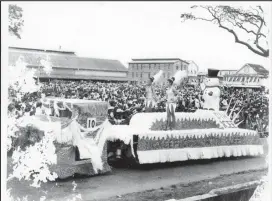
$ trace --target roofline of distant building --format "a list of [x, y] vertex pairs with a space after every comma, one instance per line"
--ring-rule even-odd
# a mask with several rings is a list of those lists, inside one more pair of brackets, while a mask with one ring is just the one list
[[[145, 61], [147, 62], [141, 61], [136, 61], [128, 62], [128, 64], [136, 64], [140, 62], [142, 62], [139, 64], [146, 64], [144, 63], [149, 64], [155, 63], [153, 64], [159, 64], [163, 62], [164, 61], [155, 61], [154, 59], [154, 62], [150, 61]], [[163, 63], [174, 63], [177, 61], [166, 61]]]
[[221, 71], [238, 71], [234, 69], [221, 69], [223, 70], [218, 70]]
[[257, 76], [261, 77], [265, 77], [265, 75], [261, 74], [247, 74], [243, 73], [245, 74], [227, 74], [223, 76], [230, 77], [241, 77], [245, 76], [252, 77], [259, 77]]
[[144, 58], [140, 59], [132, 59], [132, 61], [148, 61], [159, 60], [157, 61], [163, 60], [167, 60], [165, 61], [170, 60], [175, 60], [182, 61], [188, 64], [190, 64], [186, 61], [178, 58]]
[[[261, 66], [267, 71], [268, 71], [267, 73], [260, 73], [263, 74], [269, 74], [269, 72], [269, 70], [268, 70], [263, 66], [259, 64], [248, 63], [244, 64], [241, 68], [238, 68], [240, 69], [236, 71], [238, 72], [246, 66], [249, 65], [247, 66], [253, 65], [257, 65]], [[254, 68], [254, 70], [255, 70], [255, 69]], [[257, 71], [257, 73], [258, 73], [258, 72]]]
[[17, 47], [11, 46], [7, 48], [11, 49], [24, 50], [38, 51], [41, 52], [45, 52], [60, 53], [66, 53], [75, 54], [75, 51], [61, 50], [45, 49], [33, 48]]
[[[45, 52], [49, 52], [64, 53], [68, 53], [75, 54], [75, 52], [74, 51], [62, 50], [54, 50], [44, 49], [32, 48], [16, 47], [9, 47], [9, 48], [21, 50], [29, 50], [34, 51]], [[81, 56], [73, 55], [67, 55], [70, 56], [76, 56], [77, 58], [88, 59], [95, 59], [100, 60], [115, 61], [119, 62], [125, 67], [126, 67], [122, 62], [116, 59], [99, 58], [88, 57], [84, 56], [85, 57]]]
[[[129, 71], [126, 69], [119, 70], [111, 69], [97, 69], [81, 68], [74, 67], [70, 68], [61, 66], [52, 66], [53, 69], [60, 69], [75, 70], [80, 70], [78, 69], [82, 70], [97, 71], [110, 72], [108, 71], [113, 72], [120, 72], [125, 73], [123, 72], [127, 73]], [[39, 68], [41, 66], [35, 65], [27, 65], [27, 67], [35, 68]]]

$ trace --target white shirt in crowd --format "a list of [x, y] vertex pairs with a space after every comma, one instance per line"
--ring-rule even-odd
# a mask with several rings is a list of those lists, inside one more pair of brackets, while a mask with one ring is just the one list
[[195, 107], [198, 108], [200, 107], [200, 103], [198, 99], [195, 99]]

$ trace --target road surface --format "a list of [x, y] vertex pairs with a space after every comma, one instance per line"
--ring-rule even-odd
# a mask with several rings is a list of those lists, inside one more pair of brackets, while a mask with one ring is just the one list
[[[169, 165], [163, 165], [162, 167], [144, 166], [135, 169], [127, 168], [114, 168], [112, 173], [106, 175], [84, 178], [74, 178], [63, 181], [51, 182], [44, 185], [39, 189], [30, 188], [26, 183], [22, 183], [15, 180], [8, 182], [7, 187], [12, 189], [12, 195], [21, 197], [27, 195], [35, 200], [42, 196], [46, 196], [49, 200], [54, 199], [55, 201], [62, 200], [77, 194], [81, 194], [82, 200], [86, 200], [90, 201], [95, 200], [99, 201], [106, 200], [131, 200], [135, 201], [148, 200], [147, 198], [139, 199], [141, 198], [134, 199], [137, 195], [141, 195], [147, 192], [152, 193], [153, 190], [157, 194], [156, 190], [162, 189], [166, 189], [172, 186], [186, 186], [190, 189], [194, 186], [200, 185], [191, 196], [195, 193], [196, 194], [201, 186], [201, 182], [209, 180], [211, 181], [216, 180], [221, 181], [221, 187], [224, 186], [224, 178], [232, 177], [229, 181], [235, 180], [237, 184], [243, 180], [252, 180], [259, 179], [262, 175], [266, 174], [267, 168], [265, 157], [244, 157], [246, 158], [232, 159], [223, 159], [199, 161], [193, 161]], [[72, 190], [74, 187], [73, 182], [77, 183], [74, 191]], [[128, 198], [127, 194], [133, 195]], [[122, 199], [123, 197], [127, 199]]]

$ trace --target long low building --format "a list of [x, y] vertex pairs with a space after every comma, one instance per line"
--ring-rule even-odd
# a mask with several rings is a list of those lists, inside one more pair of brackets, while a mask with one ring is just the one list
[[269, 73], [267, 69], [260, 65], [247, 63], [234, 74], [228, 74], [224, 75], [223, 80], [223, 85], [226, 86], [236, 87], [243, 88], [255, 88], [268, 87]]
[[[128, 70], [121, 62], [117, 60], [101, 59], [82, 57], [78, 57], [75, 53], [71, 51], [51, 50], [34, 49], [26, 48], [13, 47], [9, 47], [9, 65], [16, 65], [17, 60], [22, 59], [26, 63], [28, 68], [32, 68], [36, 69], [35, 76], [42, 80], [45, 79], [76, 79], [110, 81], [128, 81]], [[52, 67], [52, 72], [47, 75], [43, 69], [44, 67], [42, 63], [43, 60], [48, 62]]]

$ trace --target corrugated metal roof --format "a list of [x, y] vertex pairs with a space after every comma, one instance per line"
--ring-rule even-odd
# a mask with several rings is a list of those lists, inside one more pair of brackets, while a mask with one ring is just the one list
[[120, 61], [116, 60], [99, 59], [93, 58], [79, 57], [75, 55], [63, 54], [53, 54], [41, 52], [25, 51], [21, 51], [15, 50], [17, 51], [10, 50], [9, 53], [9, 65], [15, 65], [19, 57], [23, 57], [23, 60], [30, 66], [40, 66], [40, 60], [49, 58], [50, 62], [52, 63], [52, 67], [61, 68], [81, 69], [96, 70], [116, 71], [127, 72], [128, 70]]
[[249, 77], [262, 77], [263, 75], [248, 74], [227, 74], [223, 76], [228, 77], [244, 77], [242, 76]]
[[269, 74], [269, 71], [262, 66], [257, 64], [253, 64], [247, 63], [249, 64], [245, 64], [248, 65], [254, 69], [257, 73], [266, 75]]
[[94, 76], [76, 75], [57, 75], [51, 74], [49, 75], [43, 74], [39, 76], [39, 78], [43, 78], [60, 79], [72, 79], [89, 80], [101, 80], [118, 81], [129, 81], [129, 79], [125, 77], [126, 78], [122, 77], [104, 77], [106, 76], [102, 77]]
[[9, 65], [15, 65], [19, 58], [22, 57], [24, 61], [25, 62], [30, 66], [41, 66], [40, 60], [41, 61], [42, 59], [46, 60], [48, 55], [48, 57], [53, 67], [58, 67], [73, 68], [77, 68], [78, 64], [78, 60], [76, 56], [60, 55], [54, 55], [37, 52], [30, 52], [10, 51], [9, 54]]
[[75, 52], [73, 51], [67, 50], [57, 49], [59, 50], [55, 49], [44, 49], [34, 48], [18, 47], [9, 47], [10, 50], [26, 51], [42, 52], [54, 53], [58, 53], [71, 54], [75, 55]]
[[78, 62], [79, 62], [78, 64], [80, 67], [80, 69], [84, 69], [101, 70], [120, 71], [127, 72], [128, 70], [120, 61], [116, 60], [98, 59], [95, 58], [79, 57]]

